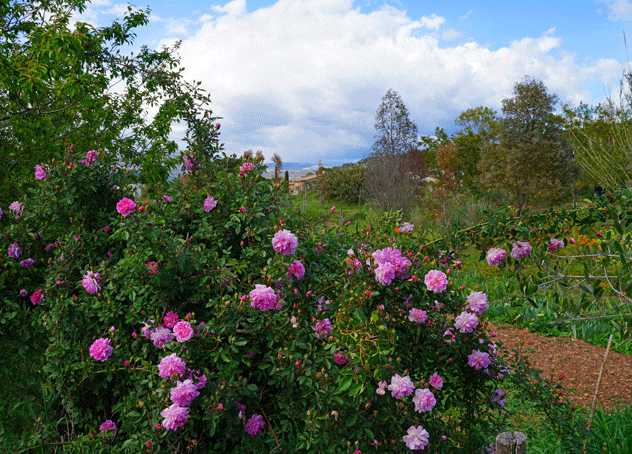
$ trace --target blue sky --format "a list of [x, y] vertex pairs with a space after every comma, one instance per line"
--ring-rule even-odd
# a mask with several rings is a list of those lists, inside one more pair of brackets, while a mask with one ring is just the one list
[[[502, 99], [512, 96], [513, 84], [527, 75], [540, 80], [565, 103], [599, 104], [607, 95], [618, 95], [619, 83], [632, 54], [632, 40], [627, 53], [623, 38], [632, 39], [632, 0], [467, 1], [361, 0], [138, 0], [131, 4], [152, 9], [149, 26], [139, 29], [136, 43], [156, 48], [182, 40], [179, 51], [186, 79], [199, 81], [210, 94], [214, 113], [222, 118], [221, 139], [228, 153], [240, 153], [247, 149], [262, 150], [268, 159], [277, 152], [284, 161], [331, 166], [367, 157], [374, 139], [374, 116], [384, 94], [390, 87], [400, 94], [421, 134], [430, 136], [438, 125], [453, 133], [455, 119], [463, 110], [482, 105], [500, 110]], [[95, 0], [79, 19], [103, 26], [122, 14], [128, 5], [114, 0]]]

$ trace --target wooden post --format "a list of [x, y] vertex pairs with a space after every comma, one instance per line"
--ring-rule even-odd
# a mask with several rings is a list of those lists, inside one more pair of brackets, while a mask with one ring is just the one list
[[496, 437], [496, 454], [514, 454], [514, 447], [515, 441], [513, 435], [509, 432], [503, 432]]
[[527, 435], [517, 431], [513, 434], [510, 432], [504, 432], [498, 435], [496, 439], [496, 454], [526, 454]]
[[526, 454], [527, 450], [526, 451], [527, 439], [527, 435], [521, 432], [517, 431], [515, 433], [514, 431], [515, 444], [516, 442], [515, 454]]

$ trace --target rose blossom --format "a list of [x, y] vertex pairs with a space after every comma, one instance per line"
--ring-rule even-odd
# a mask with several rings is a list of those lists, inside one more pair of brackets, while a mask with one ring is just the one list
[[181, 406], [182, 407], [186, 407], [190, 405], [194, 398], [200, 394], [197, 387], [193, 383], [191, 379], [188, 379], [183, 382], [181, 381], [177, 381], [177, 386], [171, 389], [171, 401]]
[[168, 430], [176, 430], [179, 428], [184, 426], [189, 415], [189, 411], [187, 407], [182, 407], [176, 403], [174, 403], [169, 407], [165, 409], [161, 412], [161, 416], [165, 418], [162, 423], [163, 427]]
[[426, 388], [423, 389], [417, 389], [415, 392], [415, 396], [411, 399], [415, 405], [415, 411], [422, 413], [423, 412], [430, 412], [437, 402], [432, 392]]
[[197, 168], [197, 164], [194, 159], [193, 156], [187, 155], [183, 155], [183, 160], [186, 170], [187, 170], [191, 171], [196, 169]]
[[180, 321], [179, 318], [178, 314], [172, 311], [169, 311], [163, 318], [163, 325], [167, 328], [171, 329]]
[[181, 375], [185, 372], [186, 364], [183, 360], [178, 357], [174, 352], [172, 354], [163, 358], [158, 366], [160, 376], [163, 378], [170, 378], [175, 375]]
[[397, 398], [401, 398], [409, 396], [414, 391], [414, 385], [409, 376], [402, 377], [395, 373], [391, 380], [391, 384], [387, 387], [391, 392], [393, 397]]
[[492, 393], [492, 402], [496, 403], [497, 404], [502, 408], [503, 408], [506, 402], [506, 397], [502, 390], [498, 389]]
[[332, 324], [328, 318], [325, 318], [325, 319], [316, 323], [312, 328], [315, 332], [317, 338], [321, 339], [327, 336], [330, 332], [332, 328]]
[[48, 176], [48, 175], [45, 170], [41, 165], [35, 165], [35, 179], [38, 180], [46, 179]]
[[99, 361], [106, 361], [111, 355], [113, 351], [113, 347], [109, 345], [111, 339], [102, 338], [95, 340], [89, 349], [91, 356], [95, 359]]
[[180, 321], [173, 327], [173, 331], [176, 336], [176, 340], [179, 342], [184, 342], [190, 339], [193, 335], [193, 330], [189, 322], [184, 321]]
[[13, 212], [15, 219], [19, 219], [23, 212], [23, 208], [24, 208], [19, 202], [15, 201], [9, 205], [9, 210]]
[[385, 286], [390, 284], [395, 277], [394, 266], [389, 262], [385, 262], [379, 264], [377, 268], [374, 270], [375, 274], [375, 278], [377, 282]]
[[473, 313], [479, 315], [483, 313], [489, 306], [487, 299], [487, 295], [482, 292], [473, 292], [468, 296], [467, 300], [469, 304], [468, 304], [466, 308]]
[[298, 245], [298, 241], [296, 236], [288, 230], [284, 229], [283, 230], [277, 231], [273, 237], [272, 242], [273, 247], [275, 251], [284, 255], [290, 255], [294, 253]]
[[430, 385], [437, 389], [441, 389], [443, 385], [443, 381], [441, 377], [437, 374], [436, 373], [432, 375], [431, 375], [429, 379], [429, 381]]
[[403, 436], [403, 440], [406, 444], [407, 448], [414, 450], [423, 450], [429, 443], [429, 434], [420, 424], [415, 426], [411, 426], [407, 431], [408, 435]]
[[159, 327], [154, 330], [150, 332], [149, 338], [153, 341], [154, 345], [159, 348], [162, 348], [166, 342], [173, 340], [175, 336], [171, 331], [171, 330], [165, 327]]
[[549, 242], [549, 253], [555, 252], [556, 250], [561, 248], [564, 247], [564, 243], [562, 240], [558, 240], [552, 237]]
[[217, 203], [217, 199], [216, 201], [213, 196], [207, 196], [207, 197], [204, 201], [204, 211], [207, 212], [211, 211], [212, 209], [216, 207]]
[[475, 315], [465, 311], [455, 318], [455, 327], [462, 333], [469, 333], [473, 331], [478, 325], [479, 321]]
[[488, 367], [492, 363], [489, 354], [482, 352], [478, 350], [472, 350], [472, 354], [468, 355], [468, 365], [475, 368], [477, 370]]
[[29, 268], [34, 266], [36, 262], [34, 259], [29, 258], [20, 262], [20, 265], [24, 268]]
[[38, 289], [37, 291], [33, 293], [30, 297], [32, 304], [36, 305], [43, 301], [44, 297], [42, 289]]
[[93, 166], [98, 156], [98, 155], [97, 151], [93, 150], [87, 151], [86, 158], [80, 161], [80, 162], [85, 164], [88, 168], [89, 167]]
[[383, 381], [380, 381], [378, 384], [378, 388], [376, 391], [376, 393], [380, 395], [384, 395], [386, 391], [385, 391], [387, 387], [387, 382]]
[[298, 281], [304, 277], [305, 273], [305, 269], [302, 263], [298, 260], [294, 260], [294, 261], [288, 268], [289, 273], [295, 275]]
[[251, 300], [251, 305], [253, 308], [257, 308], [263, 311], [272, 309], [276, 309], [277, 303], [276, 304], [277, 298], [272, 288], [265, 286], [261, 284], [256, 284], [255, 289], [250, 292], [249, 296]]
[[125, 197], [119, 201], [116, 206], [117, 212], [121, 214], [121, 215], [125, 217], [135, 212], [136, 208], [136, 203], [132, 200]]
[[101, 290], [101, 287], [99, 283], [100, 277], [101, 279], [100, 273], [95, 273], [92, 271], [88, 271], [84, 276], [83, 274], [82, 284], [86, 291], [91, 294], [94, 294]]
[[343, 365], [348, 361], [348, 357], [341, 352], [335, 352], [334, 355], [334, 359], [335, 363], [339, 365]]
[[[99, 429], [101, 433], [102, 433], [107, 430], [111, 430], [114, 432], [113, 433], [110, 438], [113, 439], [115, 436], [117, 431], [117, 427], [115, 423], [114, 422], [110, 420], [106, 420], [105, 422], [100, 425]], [[101, 435], [105, 436], [105, 433]]]
[[22, 254], [22, 250], [21, 249], [17, 243], [12, 243], [8, 248], [8, 256], [12, 258], [17, 259]]
[[265, 423], [262, 416], [257, 414], [253, 414], [253, 415], [246, 423], [245, 428], [245, 432], [250, 435], [255, 436], [259, 434], [265, 426]]
[[425, 277], [424, 281], [426, 285], [428, 290], [432, 291], [435, 293], [440, 293], [444, 291], [447, 287], [447, 276], [443, 272], [436, 270], [431, 270]]
[[503, 249], [499, 248], [492, 248], [487, 252], [486, 259], [489, 265], [494, 266], [499, 266], [500, 262], [505, 259], [506, 253]]
[[427, 319], [427, 312], [420, 309], [412, 308], [409, 313], [409, 320], [418, 324], [424, 323]]
[[510, 256], [515, 259], [520, 259], [530, 254], [532, 250], [531, 245], [527, 242], [518, 241], [512, 245], [512, 250]]

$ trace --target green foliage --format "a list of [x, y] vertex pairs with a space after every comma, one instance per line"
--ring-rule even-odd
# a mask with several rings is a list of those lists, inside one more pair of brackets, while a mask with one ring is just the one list
[[[147, 24], [149, 11], [136, 11], [131, 8], [122, 20], [113, 22], [110, 26], [96, 29], [85, 23], [69, 24], [73, 11], [83, 11], [86, 2], [65, 0], [37, 2], [30, 0], [3, 3], [0, 19], [0, 91], [3, 101], [0, 111], [0, 131], [3, 137], [0, 152], [5, 169], [0, 174], [0, 200], [13, 201], [33, 182], [33, 167], [63, 153], [66, 147], [72, 145], [83, 150], [98, 149], [116, 156], [119, 162], [141, 183], [151, 188], [165, 182], [180, 163], [174, 156], [179, 148], [170, 136], [174, 122], [186, 123], [187, 152], [201, 162], [218, 153], [217, 134], [210, 111], [205, 110], [210, 98], [197, 86], [183, 80], [178, 59], [173, 54], [176, 48], [153, 51], [144, 46], [136, 56], [121, 55], [121, 48], [134, 42], [134, 28]], [[150, 108], [154, 114], [149, 121], [144, 113]]]
[[366, 174], [366, 167], [362, 165], [344, 167], [337, 167], [324, 171], [320, 183], [320, 193], [323, 198], [331, 201], [351, 203], [358, 203], [363, 193], [363, 187]]
[[542, 82], [527, 77], [523, 82], [516, 83], [514, 87], [514, 97], [503, 100], [503, 118], [500, 124], [498, 145], [485, 148], [479, 165], [480, 171], [479, 181], [483, 188], [496, 188], [508, 191], [519, 213], [525, 210], [530, 203], [540, 201], [550, 202], [559, 200], [570, 191], [571, 186], [577, 178], [578, 168], [574, 160], [571, 148], [563, 133], [560, 119], [553, 115], [554, 107], [557, 102], [557, 96], [549, 94]]

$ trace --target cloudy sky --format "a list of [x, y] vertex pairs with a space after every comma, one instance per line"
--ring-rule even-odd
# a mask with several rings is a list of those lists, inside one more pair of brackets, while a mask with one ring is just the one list
[[[527, 75], [540, 80], [565, 103], [599, 104], [607, 95], [618, 95], [620, 78], [630, 65], [624, 37], [632, 37], [632, 0], [439, 0], [138, 0], [132, 5], [151, 8], [150, 25], [138, 30], [136, 43], [158, 48], [182, 40], [179, 51], [187, 80], [200, 81], [211, 97], [213, 113], [222, 117], [221, 139], [228, 153], [240, 153], [247, 149], [262, 150], [268, 161], [276, 151], [284, 161], [315, 165], [320, 158], [326, 167], [367, 157], [374, 139], [374, 116], [383, 96], [390, 87], [400, 94], [421, 134], [430, 136], [438, 125], [450, 132], [455, 131], [454, 119], [465, 109], [483, 105], [500, 110], [502, 99], [511, 96], [513, 85]], [[114, 0], [95, 0], [80, 19], [104, 26], [121, 15], [128, 5]]]

